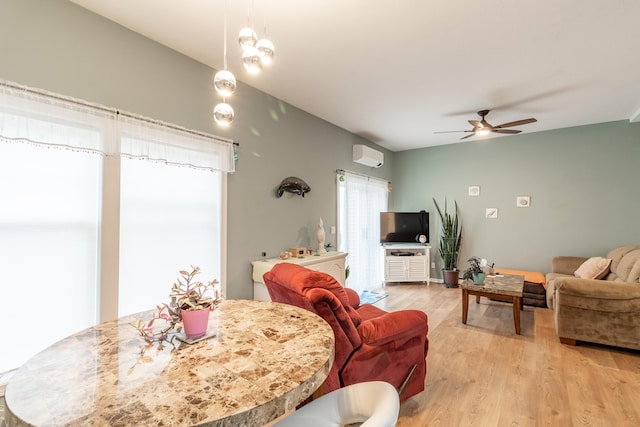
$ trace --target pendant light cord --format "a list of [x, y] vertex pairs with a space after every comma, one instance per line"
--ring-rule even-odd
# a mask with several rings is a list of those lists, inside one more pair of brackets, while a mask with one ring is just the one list
[[227, 71], [227, 0], [225, 0], [224, 5], [224, 23], [223, 28], [224, 32], [223, 39], [224, 46], [223, 47], [223, 69]]
[[266, 40], [267, 36], [267, 23], [266, 4], [266, 0], [263, 0], [263, 25], [264, 37]]

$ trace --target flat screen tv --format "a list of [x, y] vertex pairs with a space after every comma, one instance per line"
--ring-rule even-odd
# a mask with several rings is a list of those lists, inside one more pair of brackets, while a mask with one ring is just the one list
[[397, 243], [420, 243], [419, 236], [423, 235], [427, 238], [425, 243], [429, 243], [429, 214], [425, 210], [418, 212], [380, 212], [380, 241], [382, 244]]

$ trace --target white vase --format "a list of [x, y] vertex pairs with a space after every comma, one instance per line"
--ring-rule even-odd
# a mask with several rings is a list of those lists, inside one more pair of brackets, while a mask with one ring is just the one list
[[323, 226], [323, 222], [322, 218], [320, 218], [317, 231], [317, 237], [319, 245], [318, 250], [318, 254], [323, 254], [327, 252], [325, 248], [325, 232]]

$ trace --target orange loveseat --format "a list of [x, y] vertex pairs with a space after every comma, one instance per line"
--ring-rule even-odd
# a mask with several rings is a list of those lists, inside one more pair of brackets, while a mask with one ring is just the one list
[[418, 310], [405, 310], [394, 312], [387, 312], [370, 304], [361, 304], [357, 293], [351, 289], [342, 287], [331, 275], [289, 263], [279, 263], [263, 276], [272, 301], [294, 305], [315, 313], [329, 323], [335, 333], [335, 359], [329, 375], [319, 391], [324, 394], [345, 386], [361, 382], [378, 380], [388, 382], [401, 391], [401, 402], [423, 391], [426, 373], [426, 365], [428, 321], [426, 313]]

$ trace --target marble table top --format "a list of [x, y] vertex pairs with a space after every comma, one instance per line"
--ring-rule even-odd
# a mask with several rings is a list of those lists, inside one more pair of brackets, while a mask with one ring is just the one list
[[471, 281], [462, 281], [461, 286], [464, 289], [471, 291], [480, 291], [500, 295], [513, 296], [517, 296], [521, 297], [523, 293], [524, 281], [524, 276], [520, 275], [497, 275], [495, 276], [486, 276], [484, 284], [480, 285], [475, 284]]
[[262, 301], [226, 300], [210, 315], [209, 330], [216, 333], [215, 337], [189, 345], [170, 337], [170, 342], [147, 344], [128, 323], [139, 318], [150, 318], [142, 314], [103, 323], [65, 338], [32, 358], [16, 372], [7, 386], [5, 394], [7, 426], [45, 425], [146, 426], [260, 426], [276, 418], [305, 400], [326, 378], [334, 359], [334, 337], [330, 326], [314, 313], [288, 305]]

